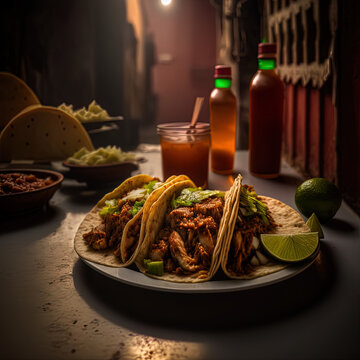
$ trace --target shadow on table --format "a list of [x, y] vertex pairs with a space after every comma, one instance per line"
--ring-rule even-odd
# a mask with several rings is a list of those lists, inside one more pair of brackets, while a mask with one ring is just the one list
[[93, 206], [107, 193], [112, 191], [121, 183], [115, 182], [117, 183], [109, 183], [100, 185], [98, 184], [92, 184], [94, 185], [84, 183], [72, 184], [64, 184], [59, 190], [60, 192], [71, 199], [71, 202], [81, 205], [93, 204]]
[[278, 178], [271, 180], [271, 181], [283, 184], [292, 185], [298, 187], [302, 182], [304, 180], [295, 175], [285, 174], [280, 174]]
[[[67, 215], [61, 207], [52, 205], [50, 199], [50, 204], [38, 209], [33, 209], [29, 211], [21, 213], [17, 213], [16, 215], [6, 216], [2, 215], [0, 218], [0, 235], [8, 233], [14, 231], [25, 230], [29, 228], [33, 228], [39, 226], [39, 232], [36, 232], [36, 240], [42, 236], [46, 236], [57, 228], [55, 224], [59, 225], [65, 217]], [[42, 226], [51, 223], [51, 226]]]
[[325, 224], [327, 228], [332, 229], [330, 230], [336, 231], [340, 233], [350, 233], [356, 231], [356, 230], [353, 225], [343, 220], [337, 218], [333, 218]]
[[[285, 317], [289, 317], [305, 313], [309, 307], [318, 306], [331, 290], [336, 280], [336, 272], [330, 247], [322, 243], [322, 249], [313, 265], [297, 276], [279, 283], [256, 289], [229, 293], [199, 294], [170, 293], [153, 291], [126, 285], [106, 277], [89, 268], [79, 260], [75, 265], [73, 271], [75, 286], [78, 292], [92, 308], [113, 323], [138, 333], [149, 332], [145, 335], [172, 337], [171, 329], [178, 330], [199, 331], [214, 332], [240, 329], [278, 321]], [[184, 337], [187, 333], [191, 338], [191, 333], [184, 331]]]

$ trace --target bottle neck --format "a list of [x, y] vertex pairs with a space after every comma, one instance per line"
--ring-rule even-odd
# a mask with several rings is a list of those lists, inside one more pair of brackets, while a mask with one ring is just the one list
[[231, 86], [231, 79], [227, 78], [215, 78], [215, 87], [218, 88], [230, 88]]
[[276, 65], [276, 59], [272, 58], [259, 58], [258, 61], [258, 68], [261, 70], [271, 70], [275, 69]]

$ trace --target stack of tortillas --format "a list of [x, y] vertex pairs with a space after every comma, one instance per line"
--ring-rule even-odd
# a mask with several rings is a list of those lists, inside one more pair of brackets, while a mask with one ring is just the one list
[[69, 114], [57, 108], [48, 106], [42, 106], [34, 93], [22, 80], [11, 74], [0, 71], [0, 129], [2, 129], [0, 136], [0, 161], [23, 160], [48, 161], [63, 160], [72, 155], [78, 150], [83, 147], [93, 150], [94, 148], [89, 136], [80, 122]]

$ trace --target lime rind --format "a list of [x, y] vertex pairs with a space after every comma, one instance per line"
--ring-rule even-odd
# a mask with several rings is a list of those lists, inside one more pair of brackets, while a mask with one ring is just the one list
[[261, 234], [261, 242], [266, 251], [272, 256], [278, 260], [286, 262], [297, 262], [302, 261], [312, 256], [318, 248], [319, 242], [319, 236], [318, 232], [308, 232], [310, 233], [291, 234], [287, 235], [281, 234]]
[[296, 190], [295, 195], [295, 203], [298, 209], [304, 216], [308, 217], [315, 212], [318, 218], [322, 223], [328, 221], [335, 216], [341, 205], [342, 199], [341, 193], [336, 186], [325, 178], [313, 178], [303, 182]]
[[320, 239], [324, 238], [324, 235], [320, 222], [315, 213], [313, 213], [309, 218], [306, 223], [312, 232], [318, 232], [319, 236]]

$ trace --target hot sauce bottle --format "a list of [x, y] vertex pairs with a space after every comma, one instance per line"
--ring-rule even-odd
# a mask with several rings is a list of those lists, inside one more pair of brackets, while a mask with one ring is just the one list
[[211, 168], [213, 172], [221, 174], [231, 174], [233, 171], [236, 140], [236, 98], [231, 89], [231, 67], [222, 65], [217, 65], [215, 68], [215, 72], [214, 76], [215, 80], [215, 88], [212, 90], [209, 103], [210, 107], [211, 144]]
[[277, 178], [280, 172], [281, 156], [282, 130], [284, 99], [284, 85], [275, 70], [276, 62], [276, 43], [262, 43], [258, 45], [258, 70], [251, 81], [249, 91], [249, 110], [250, 114], [249, 127], [249, 162], [250, 172], [255, 176], [263, 178]]

